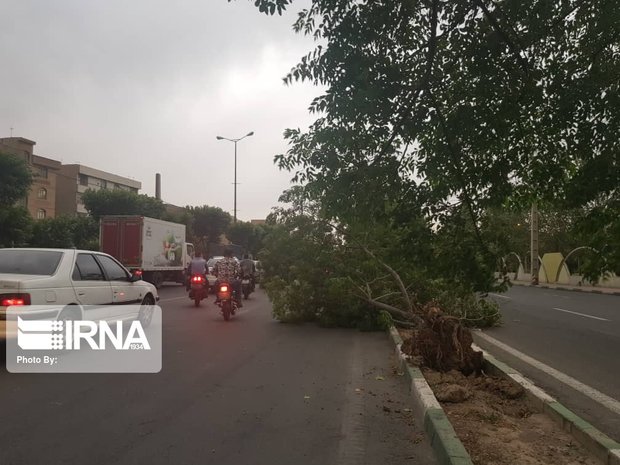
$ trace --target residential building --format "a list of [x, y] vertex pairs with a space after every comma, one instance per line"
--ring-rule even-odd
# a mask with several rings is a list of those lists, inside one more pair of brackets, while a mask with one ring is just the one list
[[266, 224], [266, 219], [253, 219], [249, 222], [254, 225], [262, 225]]
[[141, 187], [141, 182], [78, 164], [61, 165], [59, 176], [56, 198], [56, 206], [57, 214], [65, 214], [74, 215], [87, 213], [81, 198], [83, 193], [89, 189], [97, 190], [102, 189], [120, 189], [137, 193]]
[[56, 216], [57, 176], [61, 166], [61, 162], [34, 154], [34, 146], [37, 142], [20, 137], [8, 137], [6, 138], [0, 138], [0, 152], [11, 154], [21, 157], [28, 163], [34, 175], [32, 185], [27, 197], [20, 202], [23, 205], [28, 209], [32, 217], [36, 219], [52, 218]]

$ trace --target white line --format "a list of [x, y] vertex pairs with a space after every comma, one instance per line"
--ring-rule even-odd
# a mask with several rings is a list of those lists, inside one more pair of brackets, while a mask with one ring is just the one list
[[513, 298], [506, 296], [494, 293], [489, 293], [489, 295], [496, 297], [497, 297], [510, 300]]
[[505, 344], [482, 332], [476, 332], [476, 335], [490, 343], [523, 361], [574, 389], [617, 414], [620, 415], [620, 402], [593, 388], [531, 357]]
[[559, 298], [566, 299], [570, 299], [570, 297], [565, 295], [555, 294], [548, 294], [548, 295]]
[[573, 314], [602, 321], [611, 321], [611, 320], [603, 318], [585, 314], [568, 310], [563, 309], [559, 308], [552, 308], [555, 310]]
[[186, 296], [181, 296], [179, 297], [172, 298], [166, 299], [160, 299], [159, 302], [165, 302], [177, 300], [189, 298]]

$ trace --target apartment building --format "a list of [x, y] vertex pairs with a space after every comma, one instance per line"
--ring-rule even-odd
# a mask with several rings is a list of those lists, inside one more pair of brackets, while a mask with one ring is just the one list
[[97, 190], [104, 189], [120, 189], [137, 193], [141, 188], [141, 182], [89, 167], [79, 164], [67, 164], [60, 167], [57, 191], [56, 196], [56, 208], [57, 214], [80, 215], [85, 215], [87, 212], [81, 198], [83, 193], [89, 189]]
[[0, 152], [14, 155], [23, 158], [29, 165], [34, 175], [32, 185], [27, 197], [20, 202], [23, 205], [28, 209], [32, 217], [36, 219], [54, 218], [57, 214], [56, 209], [56, 201], [58, 173], [62, 164], [58, 161], [34, 154], [34, 147], [37, 142], [21, 137], [7, 137], [5, 138], [0, 138]]

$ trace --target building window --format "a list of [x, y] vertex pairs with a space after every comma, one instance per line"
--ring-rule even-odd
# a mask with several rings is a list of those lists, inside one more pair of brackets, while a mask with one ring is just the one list
[[80, 174], [79, 177], [79, 184], [83, 186], [88, 186], [88, 176], [86, 175]]
[[101, 179], [100, 181], [99, 179], [99, 186], [104, 189], [108, 188], [107, 187], [107, 183], [106, 180]]
[[37, 197], [39, 199], [47, 199], [47, 191], [45, 188], [41, 188], [38, 190]]
[[48, 168], [43, 166], [35, 166], [34, 168], [35, 172], [35, 176], [37, 177], [46, 178], [44, 179], [48, 178]]
[[37, 212], [37, 219], [41, 220], [46, 218], [46, 210], [44, 209], [38, 209]]

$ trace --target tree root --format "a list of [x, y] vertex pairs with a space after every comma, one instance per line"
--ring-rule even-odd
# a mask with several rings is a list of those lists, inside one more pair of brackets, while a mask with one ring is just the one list
[[473, 338], [470, 331], [462, 325], [458, 318], [447, 315], [434, 303], [429, 303], [422, 308], [424, 324], [415, 329], [411, 337], [404, 341], [402, 351], [417, 360], [424, 366], [438, 371], [445, 372], [455, 369], [466, 375], [473, 373], [480, 374], [482, 370], [483, 353], [472, 349]]

